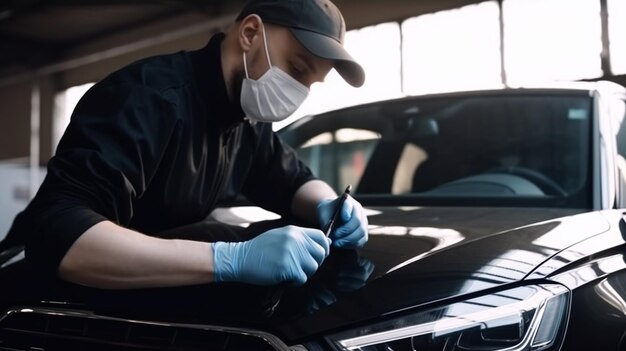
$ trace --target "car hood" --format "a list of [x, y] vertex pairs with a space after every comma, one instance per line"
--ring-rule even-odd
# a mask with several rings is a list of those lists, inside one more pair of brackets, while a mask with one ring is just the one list
[[[610, 228], [608, 221], [600, 212], [581, 213], [577, 210], [476, 208], [404, 208], [380, 210], [381, 214], [370, 216], [370, 236], [368, 244], [357, 253], [336, 251], [331, 260], [335, 280], [330, 290], [334, 292], [333, 296], [325, 296], [322, 289], [322, 302], [328, 302], [327, 307], [318, 301], [313, 302], [313, 311], [280, 325], [280, 334], [297, 340], [307, 334], [324, 333], [373, 320], [400, 310], [416, 307], [521, 281], [554, 255], [579, 242], [606, 231]], [[358, 274], [373, 269], [364, 285], [360, 285]], [[322, 278], [327, 285], [332, 279]]]
[[[334, 249], [315, 275], [303, 286], [258, 287], [241, 284], [223, 284], [171, 289], [151, 289], [127, 291], [104, 291], [60, 285], [46, 301], [63, 301], [63, 306], [75, 305], [104, 315], [141, 320], [156, 320], [213, 324], [260, 329], [274, 334], [289, 343], [294, 343], [375, 319], [394, 312], [521, 281], [547, 260], [568, 247], [609, 229], [609, 223], [600, 212], [583, 213], [579, 210], [504, 208], [369, 208], [369, 243], [359, 251]], [[275, 226], [282, 223], [274, 221], [264, 223]]]

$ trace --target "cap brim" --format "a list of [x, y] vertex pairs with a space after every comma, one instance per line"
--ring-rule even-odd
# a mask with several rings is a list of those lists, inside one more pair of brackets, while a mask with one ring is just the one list
[[314, 55], [322, 58], [332, 60], [334, 68], [346, 82], [355, 87], [361, 87], [365, 80], [365, 74], [363, 69], [352, 57], [345, 49], [341, 43], [327, 36], [310, 31], [293, 28], [289, 28], [298, 41], [309, 51]]

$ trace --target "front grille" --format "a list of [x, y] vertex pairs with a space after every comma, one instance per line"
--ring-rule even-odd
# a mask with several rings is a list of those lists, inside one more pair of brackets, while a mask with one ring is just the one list
[[51, 309], [20, 308], [11, 310], [0, 316], [0, 350], [14, 351], [23, 350], [93, 350], [122, 351], [148, 350], [169, 351], [222, 350], [226, 351], [245, 350], [276, 351], [290, 349], [275, 336], [261, 331], [203, 325], [156, 323], [99, 316], [88, 312]]

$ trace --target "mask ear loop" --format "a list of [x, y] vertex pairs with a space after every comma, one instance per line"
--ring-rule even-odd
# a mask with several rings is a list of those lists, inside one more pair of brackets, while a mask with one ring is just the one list
[[265, 30], [263, 24], [262, 31], [264, 41], [264, 45], [265, 51], [269, 66], [269, 68], [270, 70], [272, 66], [269, 54], [267, 42]]
[[244, 69], [246, 77], [246, 79], [249, 79], [248, 69], [247, 66], [246, 57], [246, 53], [244, 50], [243, 55]]
[[[264, 43], [264, 47], [269, 67], [270, 70], [272, 66], [271, 61], [269, 54], [265, 30], [263, 24], [262, 31]], [[249, 79], [249, 75], [247, 66], [246, 53], [244, 50], [243, 55], [244, 68], [245, 74], [247, 79]]]

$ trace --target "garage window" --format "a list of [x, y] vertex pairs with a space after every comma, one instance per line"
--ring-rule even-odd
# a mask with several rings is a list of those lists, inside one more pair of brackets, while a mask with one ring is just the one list
[[508, 82], [515, 84], [553, 80], [572, 80], [596, 78], [603, 75], [601, 64], [601, 53], [602, 49], [601, 32], [600, 0], [578, 0], [573, 4], [571, 0], [504, 0], [503, 5], [504, 39], [504, 59]]
[[626, 1], [622, 0], [608, 0], [607, 4], [609, 17], [608, 19], [611, 62], [611, 72], [616, 75], [622, 74], [626, 74]]
[[461, 8], [424, 15], [408, 19], [402, 23], [403, 77], [403, 91], [408, 94], [418, 94], [475, 89], [501, 87], [501, 76], [499, 8], [497, 1], [490, 1], [479, 4], [466, 6]]

